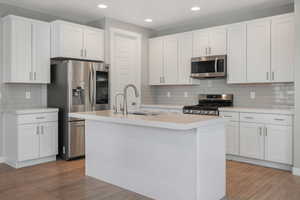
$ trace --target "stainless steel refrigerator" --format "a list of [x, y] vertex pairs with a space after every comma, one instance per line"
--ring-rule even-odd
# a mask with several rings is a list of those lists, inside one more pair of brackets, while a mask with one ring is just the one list
[[69, 160], [75, 158], [81, 157], [85, 155], [85, 122], [81, 119], [69, 118], [69, 112], [80, 112], [109, 109], [109, 68], [102, 62], [94, 62], [75, 60], [51, 60], [51, 84], [48, 85], [48, 106], [53, 107], [59, 107], [59, 154], [62, 159]]

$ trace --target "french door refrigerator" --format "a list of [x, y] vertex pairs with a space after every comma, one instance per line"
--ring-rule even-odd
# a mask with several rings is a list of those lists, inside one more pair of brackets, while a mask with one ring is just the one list
[[51, 60], [51, 84], [49, 84], [47, 94], [48, 106], [59, 108], [59, 156], [63, 159], [68, 160], [84, 156], [85, 154], [85, 123], [83, 119], [69, 118], [69, 113], [74, 112], [83, 112], [109, 109], [109, 68], [102, 62], [94, 62], [65, 59], [61, 60]]

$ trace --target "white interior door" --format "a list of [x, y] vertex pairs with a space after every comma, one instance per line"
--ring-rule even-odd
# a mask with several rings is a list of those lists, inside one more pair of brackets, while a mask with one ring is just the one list
[[134, 109], [139, 107], [141, 100], [141, 35], [136, 33], [126, 31], [118, 29], [111, 29], [111, 38], [110, 36], [111, 44], [111, 80], [111, 100], [114, 100], [115, 95], [118, 93], [123, 93], [124, 87], [128, 84], [134, 84], [137, 88], [139, 93], [139, 97], [137, 99], [134, 94], [133, 89], [128, 89], [128, 106], [129, 110]]

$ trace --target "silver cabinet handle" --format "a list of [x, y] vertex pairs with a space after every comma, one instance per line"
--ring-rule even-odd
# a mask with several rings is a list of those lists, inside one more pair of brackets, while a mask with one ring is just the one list
[[218, 58], [216, 58], [215, 61], [215, 72], [217, 72], [218, 60]]
[[266, 75], [266, 79], [269, 80], [269, 72], [267, 72]]
[[82, 48], [80, 53], [81, 57], [85, 56], [84, 55], [84, 50]]
[[37, 126], [36, 129], [36, 134], [39, 135], [40, 133], [39, 126]]
[[36, 72], [34, 72], [34, 80], [36, 80], [37, 79]]
[[275, 74], [276, 73], [272, 72], [272, 78], [273, 82], [275, 79]]
[[244, 117], [247, 119], [255, 119], [252, 117]]
[[209, 55], [211, 55], [211, 51], [212, 51], [210, 46], [209, 49]]
[[259, 127], [259, 135], [262, 136], [262, 127]]
[[85, 57], [87, 57], [87, 50], [85, 48], [84, 53], [85, 51]]
[[206, 46], [206, 51], [205, 52], [207, 56], [208, 54], [208, 48]]
[[267, 138], [268, 134], [268, 130], [266, 126], [265, 128], [265, 135]]
[[232, 116], [230, 116], [226, 115], [228, 116], [224, 116], [222, 117], [228, 118], [232, 118]]
[[44, 132], [44, 126], [41, 126], [41, 133], [43, 136]]
[[45, 119], [45, 117], [36, 117], [36, 119], [40, 120], [41, 119]]
[[285, 119], [274, 118], [276, 119], [273, 120], [280, 121], [285, 121]]
[[29, 79], [32, 80], [32, 72], [29, 72]]

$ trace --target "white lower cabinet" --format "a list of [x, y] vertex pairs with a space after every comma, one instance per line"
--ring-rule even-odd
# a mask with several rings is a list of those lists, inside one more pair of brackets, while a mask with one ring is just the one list
[[5, 113], [5, 120], [6, 124], [5, 129], [5, 141], [6, 163], [13, 167], [18, 168], [38, 164], [55, 160], [58, 153], [58, 122], [57, 111], [53, 111], [55, 112], [43, 113], [19, 114], [16, 112]]
[[251, 113], [233, 112], [221, 112], [220, 114], [226, 121], [226, 154], [229, 155], [240, 156], [244, 158], [259, 160], [288, 165], [292, 165], [292, 145], [293, 131], [292, 126], [293, 124], [291, 115]]
[[267, 125], [265, 128], [265, 160], [282, 163], [291, 164], [292, 164], [292, 127], [286, 126], [271, 125]]
[[239, 155], [239, 138], [240, 140], [239, 131], [239, 123], [237, 122], [228, 122], [226, 125], [226, 154], [235, 155]]
[[264, 147], [264, 139], [262, 133], [263, 126], [261, 124], [245, 123], [240, 123], [240, 155], [246, 157], [258, 159], [264, 159], [264, 150], [263, 145]]

